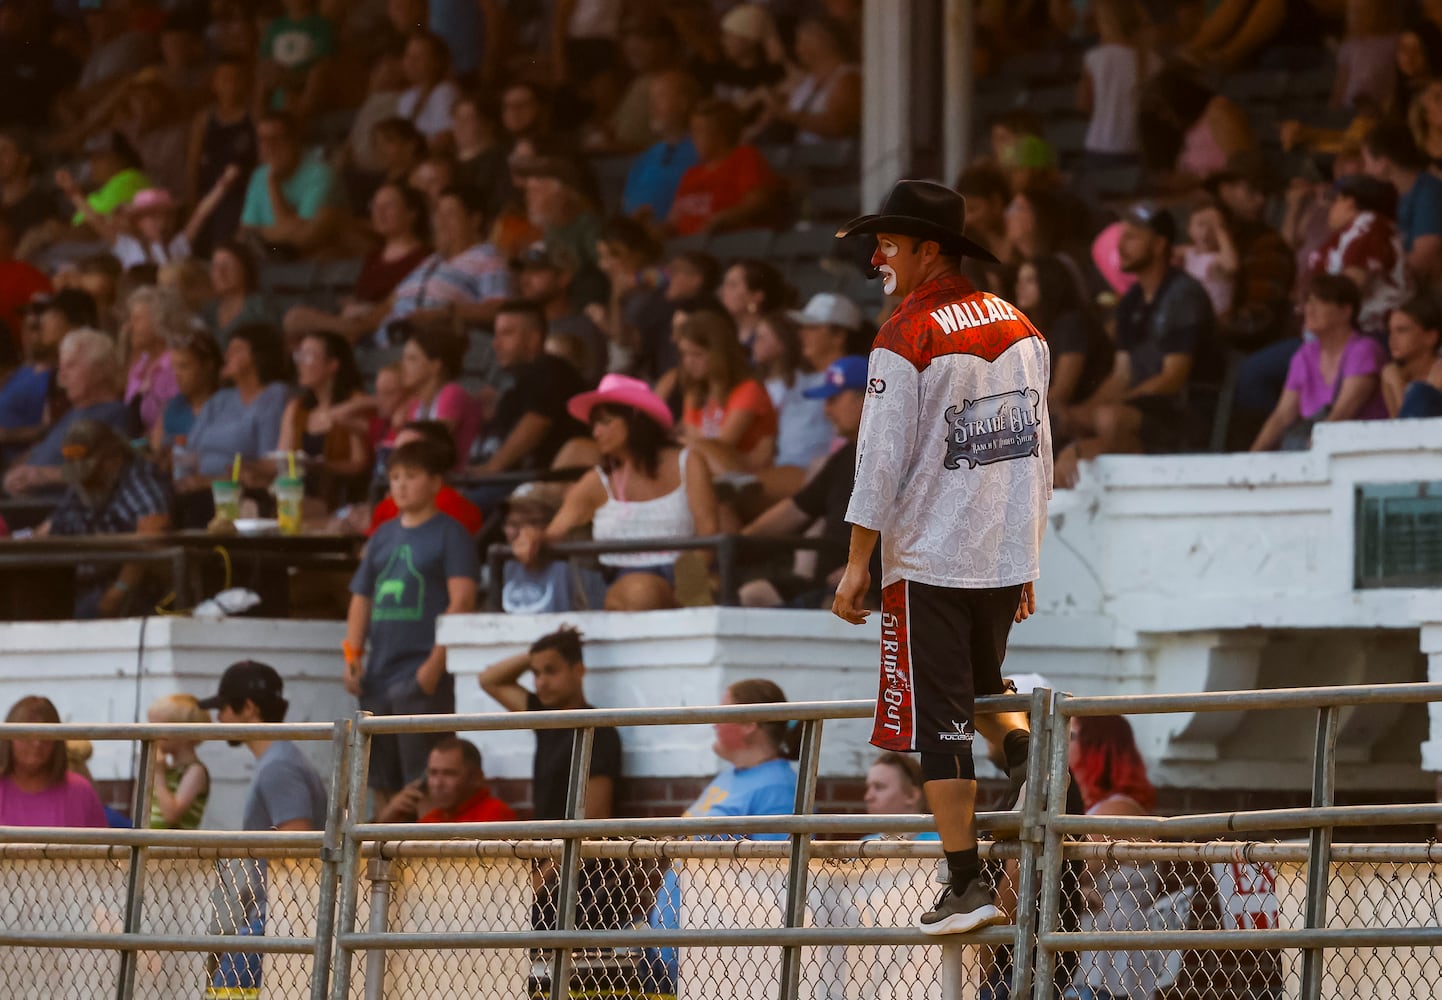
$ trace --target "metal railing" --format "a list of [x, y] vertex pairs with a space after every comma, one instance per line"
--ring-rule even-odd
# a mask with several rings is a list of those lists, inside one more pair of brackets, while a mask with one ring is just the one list
[[[937, 984], [903, 977], [938, 977], [943, 999], [970, 995], [972, 945], [1010, 948], [1010, 996], [1050, 1000], [1058, 995], [1058, 962], [1076, 953], [1140, 952], [1195, 958], [1206, 953], [1301, 954], [1297, 994], [1318, 998], [1328, 974], [1328, 953], [1352, 950], [1442, 948], [1442, 897], [1432, 909], [1407, 904], [1399, 926], [1375, 919], [1360, 926], [1331, 926], [1328, 910], [1338, 895], [1328, 881], [1338, 864], [1359, 870], [1403, 870], [1426, 877], [1398, 898], [1431, 898], [1430, 884], [1442, 881], [1442, 852], [1432, 844], [1331, 844], [1335, 826], [1442, 822], [1442, 804], [1335, 806], [1333, 779], [1338, 713], [1346, 706], [1442, 701], [1442, 685], [1423, 684], [1079, 699], [1046, 691], [978, 702], [978, 712], [1027, 710], [1033, 725], [1033, 750], [1020, 811], [978, 814], [983, 859], [1016, 900], [1010, 924], [955, 938], [927, 938], [911, 925], [939, 845], [912, 841], [855, 842], [860, 833], [911, 833], [932, 829], [928, 816], [815, 815], [818, 762], [826, 720], [862, 719], [872, 714], [871, 701], [374, 718], [292, 726], [0, 725], [0, 738], [138, 740], [133, 815], [149, 817], [151, 746], [158, 739], [329, 740], [333, 750], [327, 822], [322, 832], [165, 831], [0, 828], [0, 871], [102, 864], [124, 877], [122, 902], [107, 928], [0, 927], [0, 947], [118, 954], [114, 996], [135, 997], [142, 954], [268, 955], [304, 958], [305, 981], [267, 995], [345, 997], [438, 996], [448, 963], [414, 970], [427, 985], [387, 992], [387, 964], [426, 961], [431, 954], [505, 957], [510, 974], [533, 958], [529, 996], [570, 997], [573, 984], [602, 975], [620, 976], [618, 955], [637, 958], [672, 948], [684, 954], [741, 956], [704, 967], [748, 979], [700, 995], [754, 996], [757, 978], [780, 1000], [844, 985], [865, 972], [864, 962], [912, 954], [901, 974], [903, 982], [931, 992]], [[1300, 809], [1157, 817], [1087, 817], [1066, 814], [1068, 721], [1075, 716], [1312, 709], [1317, 712], [1312, 806]], [[793, 816], [586, 819], [583, 800], [596, 728], [796, 721], [802, 727]], [[574, 731], [565, 820], [439, 825], [366, 822], [365, 803], [371, 741], [377, 736], [416, 732]], [[1086, 930], [1064, 916], [1071, 905], [1064, 887], [1080, 866], [1270, 864], [1306, 874], [1287, 904], [1293, 925], [1265, 929]], [[191, 865], [190, 878], [224, 876], [227, 860], [265, 859], [309, 866], [301, 876], [272, 870], [274, 882], [297, 895], [288, 921], [303, 932], [255, 936], [174, 927], [160, 886], [149, 884], [173, 865]], [[648, 901], [665, 878], [690, 878], [689, 901], [720, 885], [751, 907], [679, 926], [587, 925], [597, 871], [632, 877], [639, 893], [624, 897], [629, 907]], [[425, 895], [439, 886], [489, 892], [508, 907], [505, 919], [451, 927], [445, 910], [462, 907]], [[1191, 843], [1190, 838], [1307, 829], [1307, 843]], [[538, 925], [535, 908], [544, 894], [554, 915]], [[772, 843], [741, 839], [761, 831], [786, 838]], [[1442, 984], [1442, 963], [1418, 996]], [[211, 876], [196, 875], [196, 863], [220, 865]], [[1188, 842], [1148, 842], [1142, 838], [1188, 837]], [[748, 964], [763, 949], [773, 965]], [[614, 996], [655, 996], [655, 991], [613, 992]], [[1106, 835], [1108, 842], [1080, 842], [1082, 835]]]

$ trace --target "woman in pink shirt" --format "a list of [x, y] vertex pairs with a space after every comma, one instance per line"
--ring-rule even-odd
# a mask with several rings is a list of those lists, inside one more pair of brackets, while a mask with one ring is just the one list
[[461, 373], [465, 339], [452, 331], [421, 327], [411, 332], [404, 346], [400, 363], [403, 390], [410, 400], [404, 422], [420, 420], [437, 420], [447, 425], [453, 434], [459, 467], [464, 467], [481, 424], [481, 406], [456, 380]]
[[[0, 740], [0, 826], [53, 827], [107, 827], [107, 821], [102, 803], [90, 782], [68, 770], [65, 743], [60, 740], [26, 739]], [[16, 703], [5, 718], [6, 723], [58, 724], [61, 720], [55, 707], [46, 697], [28, 696]]]

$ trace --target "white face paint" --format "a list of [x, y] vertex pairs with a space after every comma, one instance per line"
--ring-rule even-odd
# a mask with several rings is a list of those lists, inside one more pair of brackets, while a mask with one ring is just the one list
[[[883, 292], [888, 295], [894, 294], [897, 286], [898, 276], [890, 265], [883, 264], [877, 269], [883, 277]], [[899, 252], [901, 247], [889, 240], [883, 239], [878, 241], [878, 247], [883, 256], [887, 258], [894, 258]]]

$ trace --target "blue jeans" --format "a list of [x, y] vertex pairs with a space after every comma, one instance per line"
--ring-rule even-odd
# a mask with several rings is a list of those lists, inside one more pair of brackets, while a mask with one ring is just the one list
[[1270, 413], [1277, 403], [1283, 390], [1292, 356], [1303, 343], [1302, 338], [1289, 338], [1269, 345], [1250, 354], [1242, 361], [1235, 390], [1234, 405], [1237, 409], [1258, 414]]
[[1419, 381], [1411, 383], [1406, 389], [1398, 414], [1398, 418], [1428, 418], [1442, 416], [1442, 391], [1428, 383]]
[[[212, 979], [211, 986], [213, 990], [258, 990], [261, 983], [262, 955], [257, 953], [223, 953], [218, 956], [219, 963]], [[264, 918], [260, 917], [237, 928], [236, 934], [243, 936], [264, 936]]]

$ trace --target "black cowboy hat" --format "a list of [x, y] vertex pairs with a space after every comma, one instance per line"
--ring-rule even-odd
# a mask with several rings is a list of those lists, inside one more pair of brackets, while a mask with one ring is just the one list
[[885, 200], [879, 214], [861, 216], [848, 222], [835, 235], [840, 238], [859, 233], [892, 233], [935, 241], [941, 245], [943, 252], [999, 263], [998, 259], [989, 251], [964, 235], [965, 205], [963, 197], [952, 189], [936, 182], [916, 180], [902, 180], [897, 182]]

